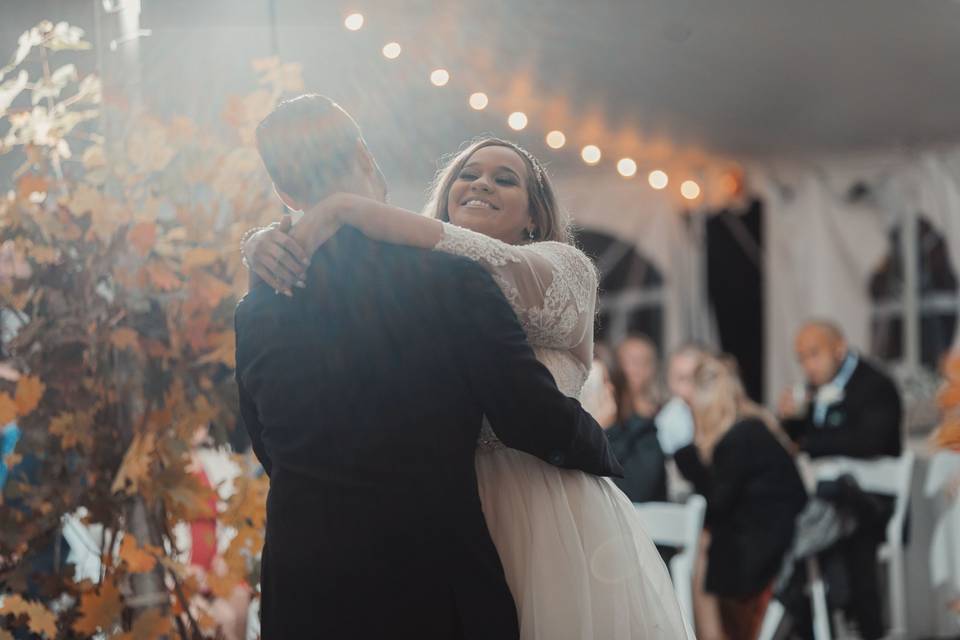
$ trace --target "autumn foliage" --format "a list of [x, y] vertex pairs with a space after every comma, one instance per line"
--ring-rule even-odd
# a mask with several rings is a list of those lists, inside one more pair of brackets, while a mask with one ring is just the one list
[[960, 352], [955, 352], [945, 361], [944, 370], [945, 383], [938, 395], [938, 401], [943, 414], [943, 420], [940, 426], [934, 434], [934, 439], [937, 446], [960, 452]]
[[[0, 426], [15, 420], [24, 434], [7, 464], [12, 470], [0, 509], [0, 639], [12, 637], [5, 629], [23, 628], [43, 637], [86, 637], [100, 632], [109, 638], [216, 637], [216, 624], [203, 605], [249, 585], [263, 537], [265, 480], [244, 471], [216, 502], [219, 526], [235, 534], [208, 575], [191, 572], [172, 532], [179, 523], [210, 516], [211, 492], [194, 474], [191, 443], [198, 428], [207, 426], [220, 441], [236, 423], [233, 372], [233, 310], [247, 283], [237, 247], [243, 231], [277, 216], [277, 207], [252, 144], [254, 127], [284, 93], [302, 89], [298, 68], [270, 59], [253, 62], [258, 87], [252, 94], [230, 100], [218, 132], [181, 117], [163, 121], [145, 113], [123, 114], [132, 124], [121, 139], [103, 138], [104, 98], [99, 78], [79, 76], [74, 65], [54, 65], [60, 51], [88, 49], [81, 31], [66, 24], [42, 23], [22, 36], [10, 64], [0, 70], [0, 153], [22, 154], [26, 161], [12, 177], [16, 188], [0, 198], [0, 297], [4, 360], [0, 367]], [[29, 559], [52, 545], [63, 517], [81, 510], [84, 524], [103, 526], [100, 578], [76, 582], [71, 569], [35, 576]], [[142, 604], [135, 577], [153, 574], [163, 590], [149, 607]], [[129, 516], [134, 503], [142, 504], [150, 535], [137, 538]], [[28, 458], [34, 464], [32, 473], [16, 473]], [[235, 456], [243, 471], [250, 460]]]

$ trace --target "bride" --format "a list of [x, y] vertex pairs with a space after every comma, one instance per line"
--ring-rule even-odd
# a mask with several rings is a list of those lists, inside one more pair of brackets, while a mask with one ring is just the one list
[[[574, 245], [545, 169], [530, 153], [510, 142], [486, 137], [463, 149], [439, 174], [425, 216], [351, 194], [335, 194], [318, 204], [290, 229], [267, 228], [250, 235], [242, 249], [251, 269], [281, 293], [303, 285], [304, 255], [310, 255], [343, 225], [353, 226], [371, 239], [457, 254], [478, 262], [490, 271], [515, 311], [538, 358], [549, 368], [562, 392], [578, 398], [587, 376], [592, 358], [597, 275], [592, 262]], [[687, 638], [685, 627], [669, 576], [660, 556], [639, 523], [631, 501], [608, 479], [552, 466], [528, 454], [506, 448], [486, 425], [477, 448], [476, 469], [484, 514], [518, 609], [523, 640], [615, 640]]]

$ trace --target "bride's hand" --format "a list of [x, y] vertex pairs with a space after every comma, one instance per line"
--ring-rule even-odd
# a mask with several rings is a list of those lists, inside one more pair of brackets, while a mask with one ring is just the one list
[[290, 296], [293, 286], [303, 286], [306, 270], [309, 265], [309, 259], [303, 249], [289, 234], [293, 218], [286, 214], [280, 223], [274, 223], [250, 236], [242, 247], [242, 252], [250, 269], [273, 289]]

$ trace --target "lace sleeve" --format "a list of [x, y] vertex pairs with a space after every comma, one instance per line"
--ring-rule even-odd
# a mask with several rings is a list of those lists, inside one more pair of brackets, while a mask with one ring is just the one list
[[596, 270], [589, 258], [573, 246], [556, 242], [539, 242], [526, 245], [511, 245], [470, 230], [445, 223], [443, 239], [435, 246], [437, 250], [466, 257], [479, 263], [490, 271], [518, 316], [532, 345], [569, 351], [588, 368], [592, 359], [593, 339], [593, 324], [598, 283]]

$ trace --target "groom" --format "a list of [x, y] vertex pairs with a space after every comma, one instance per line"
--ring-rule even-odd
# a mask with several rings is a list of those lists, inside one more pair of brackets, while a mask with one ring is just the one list
[[[557, 465], [608, 476], [621, 473], [599, 426], [572, 400], [559, 392], [548, 370], [537, 361], [511, 308], [489, 274], [472, 261], [445, 254], [372, 242], [351, 229], [343, 229], [313, 255], [306, 286], [288, 299], [262, 284], [253, 288], [236, 308], [237, 370], [241, 412], [255, 451], [271, 478], [261, 579], [263, 639], [328, 638], [517, 639], [516, 609], [482, 514], [474, 468], [474, 451], [484, 415], [505, 444]], [[309, 94], [281, 104], [257, 127], [258, 150], [281, 198], [291, 209], [302, 210], [338, 190], [384, 200], [385, 181], [351, 117], [328, 98]]]

